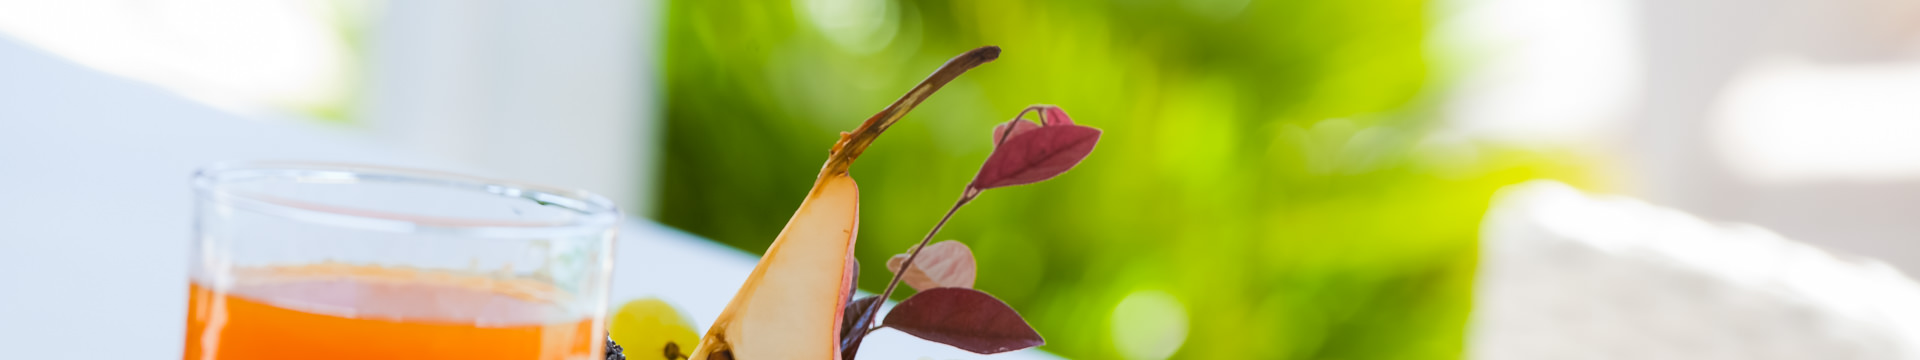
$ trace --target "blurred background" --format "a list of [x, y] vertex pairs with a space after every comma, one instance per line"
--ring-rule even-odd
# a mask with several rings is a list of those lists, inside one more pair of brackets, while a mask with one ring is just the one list
[[[1628, 196], [1714, 222], [1748, 223], [1830, 252], [1874, 258], [1903, 273], [1920, 269], [1920, 47], [1920, 0], [1276, 0], [952, 1], [930, 0], [655, 1], [84, 1], [0, 0], [0, 38], [260, 121], [336, 133], [514, 178], [590, 189], [616, 198], [630, 213], [751, 253], [762, 252], [797, 206], [835, 136], [880, 110], [952, 55], [986, 44], [1003, 47], [1003, 55], [942, 89], [874, 145], [853, 171], [864, 188], [859, 259], [867, 270], [861, 288], [877, 292], [887, 281], [880, 265], [915, 242], [939, 217], [992, 149], [987, 131], [1031, 103], [1057, 104], [1081, 124], [1105, 129], [1099, 149], [1074, 171], [1047, 183], [992, 191], [959, 213], [938, 238], [966, 241], [981, 262], [978, 287], [1007, 301], [1049, 339], [1043, 350], [1072, 359], [1448, 359], [1468, 356], [1485, 217], [1500, 188], [1532, 180], [1554, 180], [1584, 191]], [[39, 120], [0, 117], [0, 125]]]

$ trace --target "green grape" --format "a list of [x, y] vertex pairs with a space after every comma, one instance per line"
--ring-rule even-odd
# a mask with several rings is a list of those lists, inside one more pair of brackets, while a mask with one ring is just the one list
[[660, 299], [650, 297], [630, 301], [620, 307], [612, 317], [609, 332], [613, 340], [619, 344], [627, 358], [637, 360], [665, 359], [670, 360], [684, 359], [698, 343], [699, 336], [685, 315], [671, 305]]

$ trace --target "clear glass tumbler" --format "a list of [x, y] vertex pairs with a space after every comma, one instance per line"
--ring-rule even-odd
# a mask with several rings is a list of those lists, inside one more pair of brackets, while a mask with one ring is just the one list
[[209, 167], [195, 174], [196, 207], [185, 359], [507, 359], [514, 360], [599, 358], [604, 344], [604, 319], [613, 243], [621, 217], [612, 202], [595, 194], [423, 171], [353, 165], [304, 163], [253, 163]]

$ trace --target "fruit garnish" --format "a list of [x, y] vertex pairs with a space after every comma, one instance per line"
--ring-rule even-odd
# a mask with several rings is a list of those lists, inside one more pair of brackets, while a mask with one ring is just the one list
[[[907, 253], [888, 261], [895, 275], [880, 295], [854, 299], [860, 265], [853, 256], [859, 220], [858, 188], [849, 172], [852, 164], [878, 136], [940, 88], [973, 67], [995, 60], [1001, 49], [988, 45], [953, 58], [914, 88], [836, 142], [806, 198], [689, 357], [694, 360], [721, 359], [854, 359], [862, 340], [874, 330], [888, 326], [914, 336], [982, 354], [1019, 350], [1044, 344], [1044, 340], [1009, 305], [973, 288], [976, 266], [970, 249], [956, 241], [927, 244], [960, 208], [988, 189], [1043, 181], [1064, 173], [1085, 158], [1098, 140], [1100, 130], [1074, 124], [1060, 108], [1049, 105], [1030, 106], [992, 132], [995, 149], [959, 199], [924, 238]], [[881, 323], [875, 326], [875, 314], [903, 279], [920, 291], [894, 308]], [[1024, 119], [1028, 112], [1037, 112], [1038, 122]], [[617, 338], [632, 353], [635, 346]]]
[[1000, 49], [991, 46], [975, 49], [950, 60], [912, 90], [841, 138], [830, 148], [829, 157], [799, 209], [771, 245], [693, 353], [691, 359], [774, 359], [803, 358], [828, 359], [841, 355], [843, 313], [851, 299], [856, 273], [853, 256], [858, 217], [858, 188], [848, 172], [853, 162], [879, 135], [934, 92], [969, 69], [996, 59]]
[[[661, 299], [649, 297], [630, 301], [620, 307], [612, 317], [609, 332], [610, 340], [618, 344], [628, 359], [647, 360], [659, 359], [672, 360], [685, 359], [699, 340], [699, 336], [684, 314]], [[609, 349], [609, 359], [615, 351]]]

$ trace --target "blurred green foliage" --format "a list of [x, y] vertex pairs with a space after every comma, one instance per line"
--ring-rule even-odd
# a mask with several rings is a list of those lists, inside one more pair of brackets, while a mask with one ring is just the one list
[[1061, 1], [805, 0], [762, 2], [676, 0], [668, 3], [665, 55], [665, 166], [661, 173], [660, 221], [753, 252], [763, 251], [802, 200], [837, 133], [854, 128], [953, 55], [981, 45], [1000, 45], [1004, 55], [946, 87], [881, 138], [852, 169], [863, 189], [859, 258], [865, 266], [861, 287], [876, 291], [887, 281], [883, 260], [915, 243], [951, 203], [990, 151], [989, 129], [1030, 103], [1058, 103], [1079, 123], [1105, 129], [1101, 145], [1078, 169], [1047, 183], [991, 191], [959, 213], [938, 239], [960, 239], [973, 247], [981, 265], [978, 286], [1018, 308], [1049, 341], [1044, 349], [1072, 358], [1124, 358], [1141, 354], [1119, 350], [1114, 332], [1178, 337], [1178, 322], [1115, 323], [1114, 307], [1130, 294], [1157, 291], [1177, 298], [1189, 328], [1173, 359], [1447, 359], [1461, 356], [1476, 254], [1477, 223], [1496, 187], [1563, 170], [1551, 157], [1482, 147], [1433, 134], [1434, 114], [1424, 96], [1431, 79], [1425, 46], [1428, 4], [1419, 0], [1065, 0]]

